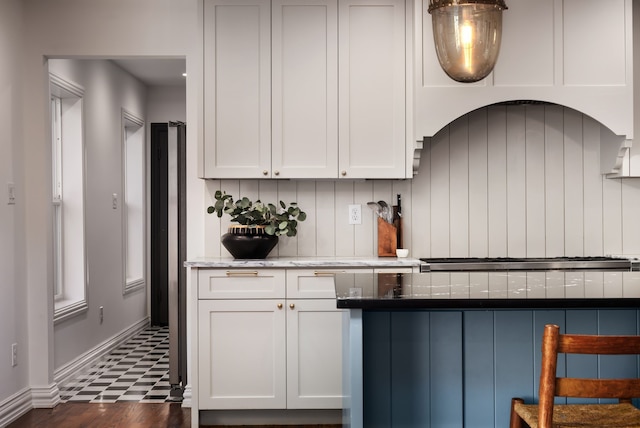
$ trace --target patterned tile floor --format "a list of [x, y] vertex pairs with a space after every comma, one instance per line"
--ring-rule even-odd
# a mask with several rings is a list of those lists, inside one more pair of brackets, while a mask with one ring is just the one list
[[150, 327], [113, 351], [97, 364], [76, 378], [60, 387], [61, 401], [67, 402], [113, 403], [118, 402], [134, 402], [157, 403], [169, 401], [170, 388], [168, 372], [169, 368], [168, 354], [169, 350], [168, 328]]

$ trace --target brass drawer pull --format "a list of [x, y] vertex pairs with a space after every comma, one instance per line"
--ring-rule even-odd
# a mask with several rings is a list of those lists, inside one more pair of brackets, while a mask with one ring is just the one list
[[289, 305], [290, 309], [294, 309], [295, 308], [295, 304], [293, 303], [292, 303]]
[[282, 303], [278, 303], [277, 306], [278, 309], [282, 309], [283, 308], [283, 304]]
[[346, 271], [314, 271], [314, 275], [317, 276], [333, 276], [337, 274], [344, 273], [346, 273]]
[[230, 277], [232, 276], [245, 277], [257, 277], [259, 273], [258, 271], [226, 271], [226, 275]]

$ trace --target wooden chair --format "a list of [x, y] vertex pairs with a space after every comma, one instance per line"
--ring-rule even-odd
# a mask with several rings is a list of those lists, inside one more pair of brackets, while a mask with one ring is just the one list
[[[556, 377], [557, 358], [558, 353], [573, 354], [594, 354], [607, 355], [640, 354], [640, 336], [611, 336], [560, 334], [558, 325], [546, 325], [544, 329], [542, 348], [542, 356], [538, 405], [525, 404], [521, 398], [512, 398], [510, 428], [521, 428], [527, 425], [532, 428], [599, 427], [640, 427], [640, 411], [630, 403], [632, 398], [640, 397], [640, 379], [596, 379]], [[554, 405], [554, 396], [565, 397], [596, 398], [618, 398], [619, 404], [572, 404]]]

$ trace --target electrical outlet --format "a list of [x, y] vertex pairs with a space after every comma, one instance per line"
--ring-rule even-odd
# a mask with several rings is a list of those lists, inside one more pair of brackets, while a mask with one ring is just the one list
[[11, 346], [11, 353], [12, 351], [11, 359], [12, 367], [15, 367], [17, 364], [17, 343], [13, 343]]
[[349, 205], [348, 209], [349, 217], [349, 224], [352, 225], [358, 225], [362, 223], [362, 213], [361, 209], [362, 209], [360, 204], [351, 204], [353, 205]]
[[103, 323], [104, 319], [104, 308], [105, 307], [101, 306], [99, 308], [99, 319], [101, 324]]

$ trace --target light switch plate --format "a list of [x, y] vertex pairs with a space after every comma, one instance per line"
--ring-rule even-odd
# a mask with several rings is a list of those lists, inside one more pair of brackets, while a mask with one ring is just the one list
[[9, 205], [13, 205], [16, 203], [15, 198], [15, 187], [14, 183], [10, 182], [7, 185], [7, 204]]

